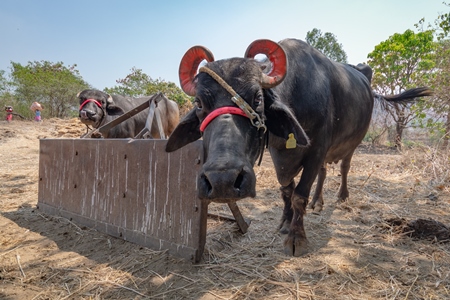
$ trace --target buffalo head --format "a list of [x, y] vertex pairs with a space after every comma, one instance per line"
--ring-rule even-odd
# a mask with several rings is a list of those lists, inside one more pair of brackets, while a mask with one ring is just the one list
[[[291, 133], [300, 147], [308, 144], [308, 138], [290, 109], [278, 100], [271, 88], [280, 84], [286, 75], [287, 65], [286, 54], [279, 44], [268, 40], [257, 40], [248, 47], [245, 58], [234, 58], [216, 61], [209, 50], [201, 46], [195, 46], [188, 50], [180, 63], [179, 74], [181, 86], [188, 95], [195, 96], [195, 107], [183, 119], [171, 135], [166, 146], [166, 151], [171, 152], [202, 137], [204, 148], [204, 164], [198, 179], [198, 195], [200, 199], [221, 202], [227, 202], [255, 196], [256, 177], [253, 168], [255, 161], [263, 149], [266, 129], [274, 135], [286, 140]], [[258, 54], [265, 54], [270, 61], [270, 68], [253, 58]], [[206, 64], [197, 71], [200, 63], [205, 60]]]
[[101, 91], [95, 90], [85, 90], [77, 94], [77, 98], [79, 98], [80, 107], [79, 110], [79, 117], [81, 122], [87, 125], [91, 125], [95, 128], [98, 128], [107, 115], [121, 115], [125, 113], [121, 108], [115, 105], [113, 98], [109, 95]]

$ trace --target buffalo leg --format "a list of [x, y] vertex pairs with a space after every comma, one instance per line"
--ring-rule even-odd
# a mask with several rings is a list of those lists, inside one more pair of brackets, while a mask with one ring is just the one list
[[284, 242], [284, 250], [287, 255], [295, 256], [297, 257], [306, 254], [307, 252], [308, 243], [305, 231], [303, 222], [306, 211], [306, 207], [308, 199], [300, 196], [294, 193], [292, 199], [293, 217], [289, 231], [288, 235]]
[[353, 155], [353, 151], [352, 153], [343, 159], [342, 159], [340, 167], [341, 175], [341, 184], [338, 193], [338, 200], [339, 202], [343, 202], [347, 200], [349, 196], [349, 193], [347, 183], [348, 174], [350, 167], [350, 163]]
[[321, 163], [314, 163], [311, 159], [307, 167], [305, 164], [299, 184], [297, 185], [291, 198], [291, 205], [293, 212], [292, 220], [290, 226], [288, 235], [284, 242], [284, 250], [287, 255], [300, 256], [307, 253], [307, 244], [308, 244], [304, 228], [303, 220], [306, 212], [310, 190], [319, 170]]
[[312, 200], [308, 205], [308, 208], [313, 209], [313, 213], [318, 214], [322, 211], [323, 207], [323, 188], [327, 173], [327, 168], [326, 163], [324, 163], [319, 170], [316, 188]]
[[294, 191], [295, 186], [295, 182], [293, 180], [288, 186], [280, 188], [282, 197], [284, 204], [283, 214], [279, 228], [279, 232], [282, 234], [287, 234], [289, 231], [290, 224], [292, 220], [293, 212], [291, 205], [291, 198]]

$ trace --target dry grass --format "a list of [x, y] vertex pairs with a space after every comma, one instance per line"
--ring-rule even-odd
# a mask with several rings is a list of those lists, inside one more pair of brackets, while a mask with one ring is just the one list
[[[258, 179], [256, 199], [242, 199], [238, 204], [244, 216], [252, 220], [248, 233], [241, 234], [234, 223], [216, 219], [208, 219], [208, 234], [203, 262], [196, 265], [170, 256], [164, 252], [150, 250], [79, 226], [66, 219], [41, 214], [35, 207], [37, 199], [38, 138], [77, 136], [83, 129], [76, 121], [46, 120], [40, 126], [30, 122], [0, 123], [0, 178], [0, 299], [450, 299], [450, 243], [410, 238], [407, 233], [399, 231], [387, 221], [398, 217], [406, 220], [431, 219], [450, 225], [450, 184], [448, 174], [448, 153], [433, 153], [433, 149], [414, 149], [404, 153], [363, 151], [356, 153], [349, 176], [350, 200], [339, 205], [334, 200], [340, 181], [338, 165], [330, 166], [324, 190], [325, 206], [321, 215], [308, 214], [305, 221], [310, 251], [305, 257], [296, 258], [283, 255], [283, 236], [277, 232], [282, 206], [275, 174], [270, 161], [270, 156], [266, 153], [262, 166], [255, 168]], [[209, 210], [214, 213], [230, 214], [226, 205], [212, 204]]]

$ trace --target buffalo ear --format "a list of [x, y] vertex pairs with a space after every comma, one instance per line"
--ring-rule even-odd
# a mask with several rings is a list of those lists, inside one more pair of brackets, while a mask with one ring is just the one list
[[196, 108], [192, 109], [180, 122], [175, 129], [171, 134], [168, 140], [165, 148], [166, 152], [172, 152], [184, 146], [201, 138], [201, 133], [199, 128], [200, 124], [199, 120], [196, 114]]
[[106, 111], [108, 115], [113, 116], [117, 116], [125, 114], [125, 111], [121, 108], [117, 106], [113, 105], [109, 105], [106, 107]]
[[106, 101], [106, 106], [105, 108], [108, 115], [113, 116], [117, 116], [125, 114], [125, 111], [121, 108], [117, 106], [116, 105], [114, 101], [112, 96], [108, 94], [104, 94], [108, 96], [108, 97]]
[[277, 136], [287, 140], [290, 133], [293, 133], [296, 140], [298, 146], [305, 146], [309, 145], [309, 139], [302, 127], [296, 118], [292, 110], [286, 105], [277, 99], [277, 97], [272, 90], [264, 90], [264, 101], [266, 120], [266, 124], [269, 131], [273, 134]]

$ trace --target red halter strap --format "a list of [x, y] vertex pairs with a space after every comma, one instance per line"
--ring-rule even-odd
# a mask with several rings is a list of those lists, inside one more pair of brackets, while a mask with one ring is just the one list
[[94, 99], [86, 99], [80, 106], [79, 110], [81, 110], [86, 104], [90, 102], [94, 102], [99, 108], [102, 108], [102, 106], [100, 102]]
[[201, 132], [204, 132], [205, 128], [210, 124], [212, 120], [219, 116], [223, 114], [231, 114], [240, 115], [245, 117], [248, 118], [248, 117], [244, 112], [243, 110], [237, 107], [223, 107], [216, 109], [209, 114], [208, 115], [203, 121], [201, 124], [200, 129]]

